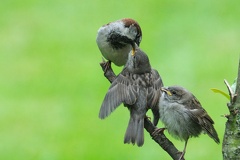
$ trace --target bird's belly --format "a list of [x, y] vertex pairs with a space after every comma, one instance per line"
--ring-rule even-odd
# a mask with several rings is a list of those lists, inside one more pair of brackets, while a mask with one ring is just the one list
[[109, 31], [107, 27], [103, 27], [98, 31], [98, 35], [96, 40], [98, 47], [102, 54], [104, 58], [112, 62], [116, 65], [118, 66], [122, 66], [126, 64], [128, 57], [128, 55], [132, 48], [131, 45], [125, 45], [124, 47], [120, 48], [114, 48], [107, 39]]
[[[195, 122], [193, 120], [186, 112], [186, 111], [187, 110], [180, 106], [176, 107], [171, 107], [173, 108], [166, 106], [168, 107], [162, 107], [160, 115], [161, 117], [162, 122], [164, 123], [169, 133], [176, 138], [182, 140], [186, 140], [190, 137], [194, 136], [198, 136], [201, 132], [201, 127]], [[195, 125], [194, 126], [194, 127], [191, 126]]]
[[99, 46], [99, 48], [101, 52], [104, 57], [105, 58], [110, 61], [114, 63], [114, 64], [118, 66], [122, 66], [126, 64], [128, 58], [128, 54], [131, 50], [132, 49], [128, 46], [124, 47], [120, 49], [116, 49], [112, 48], [113, 47], [107, 44], [105, 46], [100, 48]]

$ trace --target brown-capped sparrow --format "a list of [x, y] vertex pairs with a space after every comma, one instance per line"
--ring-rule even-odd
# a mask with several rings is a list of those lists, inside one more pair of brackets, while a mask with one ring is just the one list
[[124, 18], [107, 24], [100, 27], [98, 31], [96, 40], [98, 47], [102, 54], [104, 58], [108, 60], [108, 65], [110, 65], [112, 61], [114, 64], [118, 66], [122, 66], [126, 64], [128, 58], [128, 54], [132, 49], [133, 46], [134, 48], [135, 42], [139, 47], [142, 37], [142, 32], [140, 27], [138, 23], [134, 20], [130, 18]]

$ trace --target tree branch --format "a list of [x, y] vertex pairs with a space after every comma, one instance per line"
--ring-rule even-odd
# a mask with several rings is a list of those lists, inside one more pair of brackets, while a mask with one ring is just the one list
[[222, 147], [223, 159], [226, 160], [232, 160], [239, 159], [240, 155], [240, 109], [240, 59], [239, 61], [238, 72], [238, 76], [236, 84], [236, 92], [234, 93], [226, 80], [224, 81], [226, 85], [229, 92], [230, 97], [230, 101], [227, 105], [230, 113], [231, 114], [227, 116], [228, 120], [227, 119], [226, 125], [223, 142]]
[[[150, 135], [155, 142], [159, 144], [159, 146], [167, 152], [173, 159], [174, 160], [179, 160], [181, 153], [174, 145], [164, 134], [164, 132], [161, 132], [158, 134], [157, 135], [153, 133], [153, 132], [158, 128], [154, 126], [148, 118], [145, 118], [144, 121], [144, 127]], [[103, 71], [104, 71], [104, 76], [108, 79], [110, 83], [112, 83], [116, 77], [116, 76], [111, 67], [108, 63], [108, 62], [103, 61], [100, 65], [101, 66]], [[181, 160], [184, 160], [184, 158], [183, 156]]]

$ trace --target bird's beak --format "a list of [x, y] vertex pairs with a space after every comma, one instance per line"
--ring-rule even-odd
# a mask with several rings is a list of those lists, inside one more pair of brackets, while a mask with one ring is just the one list
[[165, 92], [170, 96], [172, 96], [172, 94], [167, 88], [163, 87], [160, 89], [164, 92]]
[[136, 46], [135, 48], [135, 43], [133, 41], [132, 48], [132, 56], [135, 56]]
[[135, 48], [132, 48], [132, 56], [135, 56]]

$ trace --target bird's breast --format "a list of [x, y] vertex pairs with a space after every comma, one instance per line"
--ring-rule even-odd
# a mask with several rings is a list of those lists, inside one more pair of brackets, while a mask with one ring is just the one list
[[169, 133], [175, 137], [181, 140], [186, 140], [190, 137], [194, 136], [198, 136], [201, 132], [201, 127], [190, 117], [188, 112], [189, 112], [183, 105], [176, 103], [170, 103], [170, 104], [165, 102], [161, 96], [160, 105], [160, 117], [162, 121], [165, 125], [168, 130]]
[[118, 66], [122, 66], [126, 64], [128, 57], [128, 55], [131, 50], [131, 46], [129, 45], [124, 46], [123, 48], [119, 48], [117, 49], [112, 47], [112, 45], [105, 39], [98, 39], [97, 42], [99, 49], [101, 52], [104, 58], [112, 62], [116, 65]]

